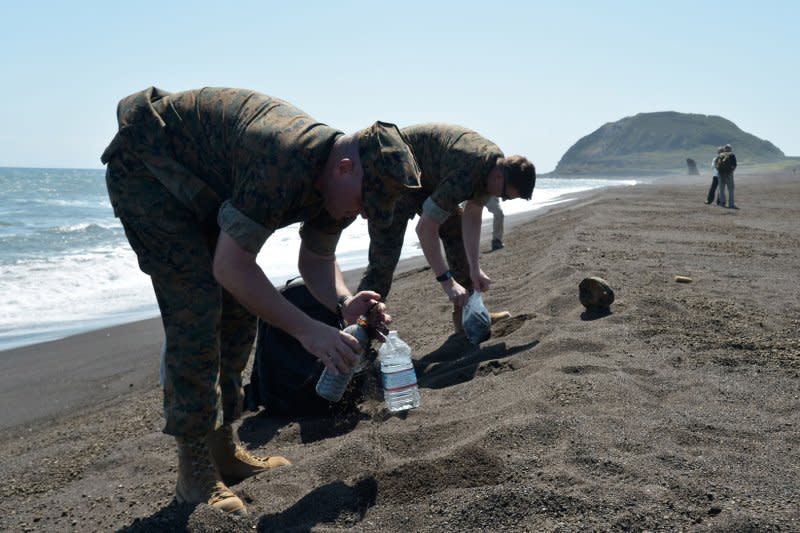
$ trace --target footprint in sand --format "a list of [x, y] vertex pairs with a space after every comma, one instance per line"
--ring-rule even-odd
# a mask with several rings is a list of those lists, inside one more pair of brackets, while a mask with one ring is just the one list
[[476, 446], [465, 446], [446, 456], [430, 459], [411, 460], [391, 470], [380, 471], [375, 475], [378, 491], [378, 500], [407, 503], [416, 498], [428, 497], [433, 492], [439, 492], [455, 488], [468, 488], [494, 485], [506, 476], [504, 463], [495, 454]]
[[[607, 367], [592, 365], [570, 365], [561, 367], [562, 372], [566, 374], [575, 375], [603, 374], [607, 374], [615, 370], [614, 369]], [[631, 367], [622, 367], [617, 370], [630, 375], [648, 377], [656, 374], [655, 370]]]
[[612, 369], [606, 367], [591, 365], [569, 365], [561, 367], [562, 372], [566, 374], [573, 375], [603, 374], [612, 373]]
[[482, 377], [490, 375], [498, 375], [510, 371], [517, 370], [517, 365], [512, 361], [504, 361], [492, 360], [481, 365], [478, 369], [476, 374]]

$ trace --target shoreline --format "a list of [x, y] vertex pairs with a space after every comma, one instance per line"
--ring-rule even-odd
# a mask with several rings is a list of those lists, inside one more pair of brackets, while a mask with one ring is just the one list
[[[42, 345], [65, 340], [79, 336], [160, 318], [157, 308], [153, 313], [146, 311], [137, 311], [123, 314], [133, 318], [119, 320], [112, 318], [97, 318], [86, 320], [86, 325], [76, 325], [60, 328], [59, 333], [34, 332], [21, 335], [18, 340], [11, 340], [5, 348], [0, 340], [0, 358], [10, 352], [32, 346]], [[574, 200], [578, 197], [622, 185], [608, 185], [599, 188], [586, 190], [575, 193], [567, 193], [554, 202], [543, 205], [527, 211], [506, 215], [505, 220], [506, 229], [510, 228], [517, 224], [526, 222], [549, 210]], [[398, 264], [396, 275], [426, 264], [421, 251], [416, 255], [401, 259]], [[342, 271], [349, 286], [355, 286], [365, 267], [360, 267]], [[482, 236], [491, 235], [491, 219], [483, 222]], [[284, 282], [276, 284], [276, 288], [280, 288]], [[620, 181], [629, 181], [628, 178], [619, 178]], [[482, 246], [487, 239], [482, 239]], [[422, 265], [417, 263], [422, 260]]]
[[[0, 327], [0, 352], [158, 316], [158, 309], [147, 277], [141, 274], [136, 267], [135, 258], [126, 242], [108, 243], [116, 252], [113, 259], [102, 259], [96, 264], [68, 259], [70, 255], [60, 255], [42, 265], [33, 262], [27, 274], [24, 267], [13, 266], [3, 287], [7, 309], [5, 327]], [[607, 179], [591, 180], [581, 178], [572, 183], [568, 180], [541, 180], [540, 190], [532, 201], [517, 200], [503, 203], [503, 208], [507, 215], [521, 211], [535, 211], [581, 187], [585, 190], [635, 181], [629, 180], [616, 181]], [[296, 227], [289, 227], [274, 234], [275, 242], [267, 247], [288, 245], [287, 254], [269, 260], [269, 254], [262, 254], [258, 259], [277, 286], [296, 273], [296, 266], [290, 258], [297, 253], [298, 240]], [[339, 261], [343, 270], [364, 267], [366, 262], [366, 222], [360, 218], [341, 239]], [[410, 224], [402, 252], [402, 258], [410, 258], [421, 254]], [[27, 279], [31, 276], [32, 283], [19, 286], [11, 284], [12, 279]], [[70, 225], [64, 220], [70, 231], [83, 225]], [[101, 225], [113, 222], [115, 229], [118, 222], [112, 218]], [[74, 290], [65, 292], [64, 287], [74, 285]], [[99, 278], [100, 286], [91, 281], [95, 276]], [[59, 309], [73, 309], [64, 315]], [[114, 287], [116, 282], [120, 284], [118, 293]], [[489, 213], [485, 213], [486, 219], [491, 220]]]
[[[0, 429], [8, 429], [34, 423], [82, 408], [90, 403], [107, 401], [158, 383], [161, 345], [163, 341], [163, 329], [159, 315], [153, 317], [90, 330], [59, 338], [0, 351], [0, 403], [8, 407], [0, 419]], [[543, 214], [576, 201], [600, 190], [588, 190], [572, 195], [563, 201], [534, 210], [505, 216], [505, 231], [534, 220]], [[430, 268], [422, 254], [399, 261], [394, 277], [398, 278]], [[355, 290], [364, 268], [358, 268], [342, 272], [348, 287]], [[491, 222], [487, 222], [488, 232], [482, 231], [482, 253], [489, 253], [486, 249], [491, 239]], [[83, 354], [77, 368], [72, 361], [63, 359], [62, 354]], [[48, 394], [41, 394], [42, 389], [48, 389]]]

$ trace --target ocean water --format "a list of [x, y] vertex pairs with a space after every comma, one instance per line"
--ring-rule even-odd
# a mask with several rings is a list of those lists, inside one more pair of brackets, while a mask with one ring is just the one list
[[[139, 271], [135, 255], [130, 249], [119, 221], [115, 219], [105, 190], [104, 169], [0, 168], [0, 350], [42, 342], [112, 325], [158, 316], [158, 309], [148, 277]], [[563, 201], [566, 195], [600, 187], [636, 185], [636, 180], [582, 179], [555, 179], [539, 178], [531, 201], [513, 200], [502, 203], [504, 213], [511, 214], [534, 210]], [[298, 275], [296, 266], [299, 243], [297, 224], [275, 231], [259, 255], [258, 262], [276, 286]], [[366, 221], [360, 218], [343, 233], [336, 252], [342, 270], [365, 267], [369, 242]], [[422, 254], [414, 230], [415, 221], [410, 221], [401, 257], [406, 258]], [[491, 231], [491, 215], [485, 212], [483, 232]]]

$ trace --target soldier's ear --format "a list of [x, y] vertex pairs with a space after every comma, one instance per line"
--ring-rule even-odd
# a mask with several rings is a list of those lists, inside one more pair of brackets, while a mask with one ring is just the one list
[[338, 176], [346, 175], [352, 173], [354, 168], [354, 165], [352, 160], [348, 158], [343, 158], [339, 160], [336, 168]]

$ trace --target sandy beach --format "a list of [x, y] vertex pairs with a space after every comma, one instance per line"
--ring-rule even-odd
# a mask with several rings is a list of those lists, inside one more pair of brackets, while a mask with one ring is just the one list
[[[710, 178], [682, 176], [652, 184], [595, 191], [537, 216], [519, 216], [508, 226], [504, 249], [482, 255], [483, 269], [495, 282], [484, 298], [491, 310], [510, 310], [513, 318], [495, 325], [492, 338], [477, 349], [452, 333], [449, 305], [421, 261], [407, 263], [396, 279], [388, 305], [396, 328], [412, 348], [421, 391], [422, 407], [403, 415], [389, 415], [377, 397], [367, 397], [352, 417], [286, 419], [248, 412], [238, 428], [242, 441], [257, 453], [286, 455], [294, 464], [232, 486], [249, 507], [247, 517], [224, 516], [204, 505], [194, 508], [173, 503], [177, 464], [174, 440], [163, 434], [157, 364], [162, 332], [158, 318], [0, 353], [0, 451], [0, 531], [406, 531], [800, 531], [800, 334], [800, 183], [792, 172], [748, 173], [745, 168], [736, 175], [737, 211], [703, 204]], [[588, 314], [578, 301], [578, 282], [591, 274], [605, 278], [617, 292], [610, 315]], [[691, 277], [690, 283], [676, 283], [675, 276]]]

